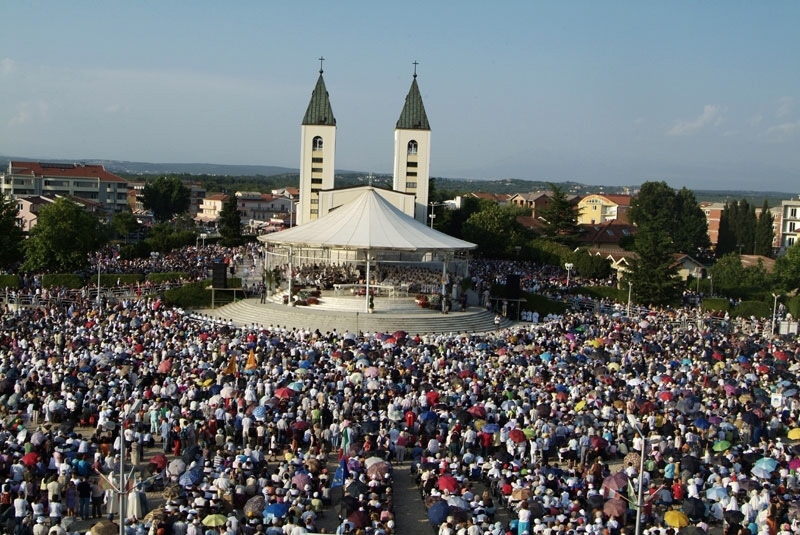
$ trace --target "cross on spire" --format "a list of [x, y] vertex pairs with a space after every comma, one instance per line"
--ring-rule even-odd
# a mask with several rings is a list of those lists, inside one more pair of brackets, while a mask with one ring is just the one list
[[413, 77], [416, 78], [417, 76], [417, 71], [416, 73], [417, 67], [418, 63], [419, 64], [416, 60], [413, 62], [414, 68], [414, 72]]
[[317, 59], [320, 61], [320, 68], [319, 73], [322, 74], [323, 72], [323, 63], [325, 59], [325, 58], [321, 56]]

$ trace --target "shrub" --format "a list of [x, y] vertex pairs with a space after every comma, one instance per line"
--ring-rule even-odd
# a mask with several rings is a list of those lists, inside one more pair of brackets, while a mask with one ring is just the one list
[[568, 307], [565, 303], [551, 300], [541, 295], [533, 293], [524, 293], [525, 303], [522, 304], [522, 309], [532, 311], [537, 311], [541, 318], [549, 314], [554, 314], [561, 315], [565, 313]]
[[0, 275], [0, 288], [9, 288], [16, 289], [20, 287], [20, 281], [19, 276], [15, 275]]
[[163, 272], [161, 273], [149, 273], [145, 279], [155, 284], [183, 279], [187, 277], [188, 274], [185, 272]]
[[788, 310], [792, 315], [795, 319], [800, 318], [800, 296], [793, 296], [785, 301], [785, 304]]
[[702, 311], [728, 311], [730, 307], [730, 303], [727, 299], [717, 298], [705, 298], [702, 302]]
[[595, 299], [606, 299], [622, 303], [627, 303], [628, 295], [628, 288], [621, 289], [611, 286], [583, 286], [571, 293], [579, 293]]
[[184, 308], [201, 308], [211, 306], [211, 291], [206, 289], [209, 285], [209, 280], [189, 283], [178, 288], [167, 290], [164, 294], [164, 302], [169, 306], [174, 306]]
[[47, 287], [63, 287], [71, 289], [79, 289], [83, 287], [83, 282], [80, 276], [76, 274], [46, 274], [42, 276], [42, 286]]
[[752, 316], [759, 318], [771, 318], [772, 314], [772, 306], [762, 301], [744, 301], [733, 308], [729, 310], [733, 317], [741, 317], [748, 318]]

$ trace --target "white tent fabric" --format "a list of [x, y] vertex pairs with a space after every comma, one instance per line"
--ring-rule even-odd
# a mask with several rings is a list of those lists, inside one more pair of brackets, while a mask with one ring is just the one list
[[340, 207], [321, 218], [294, 228], [271, 234], [260, 236], [259, 240], [266, 243], [304, 247], [336, 248], [354, 250], [438, 251], [474, 249], [477, 245], [450, 236], [430, 228], [407, 215], [384, 199], [372, 188], [367, 188], [364, 193], [353, 201]]

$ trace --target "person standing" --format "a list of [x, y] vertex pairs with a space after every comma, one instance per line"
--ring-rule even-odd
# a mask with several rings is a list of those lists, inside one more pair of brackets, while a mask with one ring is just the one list
[[23, 493], [19, 492], [13, 502], [16, 533], [17, 535], [21, 535], [23, 530], [23, 523], [30, 509], [30, 505], [24, 497]]
[[83, 476], [77, 485], [78, 501], [78, 519], [89, 519], [90, 511], [90, 504], [92, 493], [92, 489], [87, 477]]

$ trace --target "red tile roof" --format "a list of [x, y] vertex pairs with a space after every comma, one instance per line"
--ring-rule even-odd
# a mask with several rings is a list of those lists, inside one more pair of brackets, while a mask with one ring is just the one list
[[36, 162], [12, 161], [10, 164], [14, 174], [32, 174], [39, 177], [59, 177], [82, 178], [96, 178], [103, 182], [117, 182], [126, 183], [126, 180], [105, 170], [102, 165], [88, 164], [79, 164], [75, 163], [71, 164], [56, 163]]

